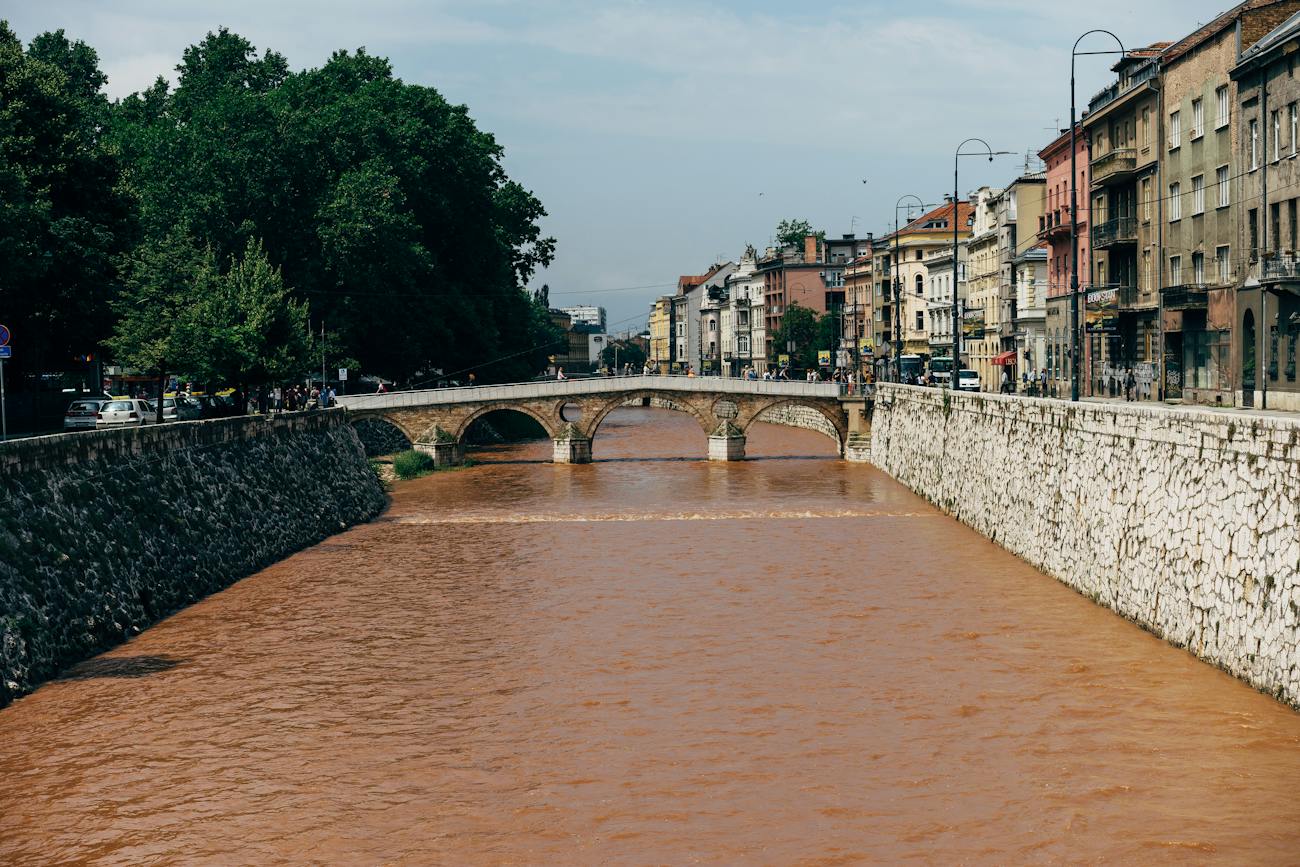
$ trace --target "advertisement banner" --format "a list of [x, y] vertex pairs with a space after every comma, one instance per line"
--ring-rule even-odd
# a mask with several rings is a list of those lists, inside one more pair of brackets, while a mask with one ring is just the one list
[[1118, 289], [1094, 289], [1085, 294], [1085, 332], [1092, 334], [1114, 334], [1118, 332]]
[[830, 350], [818, 350], [818, 365], [821, 367], [829, 367], [831, 362], [831, 354]]
[[859, 341], [859, 349], [862, 356], [872, 355], [874, 350], [873, 345], [871, 340], [867, 338], [864, 338]]
[[777, 359], [778, 365], [783, 367], [789, 365], [790, 360], [790, 356], [787, 354], [779, 354]]
[[986, 326], [984, 309], [980, 307], [966, 309], [963, 317], [962, 330], [964, 339], [983, 339]]

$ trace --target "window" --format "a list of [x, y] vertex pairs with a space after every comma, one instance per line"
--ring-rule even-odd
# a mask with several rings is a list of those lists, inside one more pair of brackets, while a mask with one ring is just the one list
[[1249, 252], [1253, 262], [1258, 255], [1259, 247], [1258, 241], [1259, 239], [1258, 213], [1258, 209], [1254, 208], [1248, 210], [1248, 228]]
[[1200, 285], [1205, 283], [1204, 253], [1197, 252], [1192, 255], [1193, 283]]
[[1204, 121], [1203, 100], [1199, 98], [1192, 100], [1192, 126], [1190, 132], [1190, 139], [1196, 139], [1202, 137], [1204, 133]]
[[1179, 148], [1181, 144], [1181, 117], [1179, 111], [1175, 111], [1170, 114], [1169, 125], [1169, 149], [1172, 150]]
[[1144, 220], [1150, 221], [1152, 208], [1151, 183], [1151, 178], [1143, 178], [1141, 184], [1141, 196], [1143, 204], [1144, 214]]
[[1290, 242], [1287, 249], [1293, 254], [1298, 249], [1297, 238], [1297, 199], [1293, 198], [1288, 201], [1288, 217]]
[[1259, 168], [1259, 131], [1257, 119], [1252, 119], [1249, 123], [1249, 134], [1248, 132], [1250, 161], [1249, 163], [1251, 172]]
[[1272, 251], [1278, 250], [1281, 243], [1281, 208], [1280, 203], [1275, 203], [1270, 206], [1270, 236], [1265, 239], [1265, 246], [1267, 250], [1270, 241]]
[[1182, 269], [1181, 256], [1172, 256], [1170, 259], [1170, 286], [1177, 286], [1182, 284]]
[[924, 313], [921, 311], [916, 311], [916, 330], [924, 330]]
[[915, 278], [915, 292], [917, 296], [923, 295], [923, 288], [924, 284], [922, 275], [917, 274]]
[[1300, 132], [1300, 106], [1296, 102], [1292, 102], [1289, 107], [1290, 145], [1290, 153], [1293, 157], [1297, 155], [1297, 137]]
[[1280, 111], [1275, 110], [1270, 113], [1273, 139], [1272, 146], [1272, 158], [1275, 162], [1280, 159], [1281, 117]]
[[1194, 215], [1203, 214], [1205, 209], [1204, 194], [1204, 175], [1198, 175], [1192, 178], [1192, 190], [1193, 194], [1192, 213]]
[[918, 261], [922, 260], [923, 256], [923, 251], [917, 250], [915, 254], [915, 259]]
[[1230, 202], [1230, 191], [1229, 168], [1227, 165], [1219, 167], [1216, 171], [1217, 197], [1217, 203], [1220, 208], [1229, 206]]
[[1230, 115], [1229, 87], [1225, 85], [1216, 89], [1217, 116], [1216, 119], [1216, 130], [1228, 126]]
[[1230, 250], [1229, 246], [1220, 246], [1216, 248], [1216, 264], [1217, 278], [1220, 283], [1229, 283], [1231, 278], [1231, 270], [1229, 254]]
[[1179, 183], [1170, 184], [1169, 191], [1169, 222], [1175, 222], [1181, 219], [1181, 187]]

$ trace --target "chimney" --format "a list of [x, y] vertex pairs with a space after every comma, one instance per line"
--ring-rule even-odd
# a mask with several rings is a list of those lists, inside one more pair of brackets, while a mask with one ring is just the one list
[[818, 261], [817, 256], [817, 237], [814, 235], [806, 235], [804, 242], [804, 256], [803, 261], [806, 263], [814, 263]]

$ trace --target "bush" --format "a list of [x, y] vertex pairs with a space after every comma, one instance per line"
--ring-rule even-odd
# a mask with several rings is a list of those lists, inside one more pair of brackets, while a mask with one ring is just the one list
[[429, 473], [435, 468], [432, 456], [418, 450], [406, 450], [395, 455], [393, 459], [393, 469], [399, 479], [408, 480]]

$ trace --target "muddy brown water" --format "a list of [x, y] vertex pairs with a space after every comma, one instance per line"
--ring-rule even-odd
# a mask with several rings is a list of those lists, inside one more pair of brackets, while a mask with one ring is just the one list
[[0, 864], [162, 864], [1011, 863], [1283, 863], [1300, 861], [1300, 716], [1103, 610], [944, 516], [876, 470], [835, 460], [832, 442], [813, 432], [756, 425], [744, 464], [705, 463], [705, 437], [690, 417], [655, 409], [621, 409], [600, 428], [593, 466], [551, 466], [544, 442], [481, 452], [483, 465], [399, 485], [384, 517], [311, 548], [189, 609], [0, 712]]

